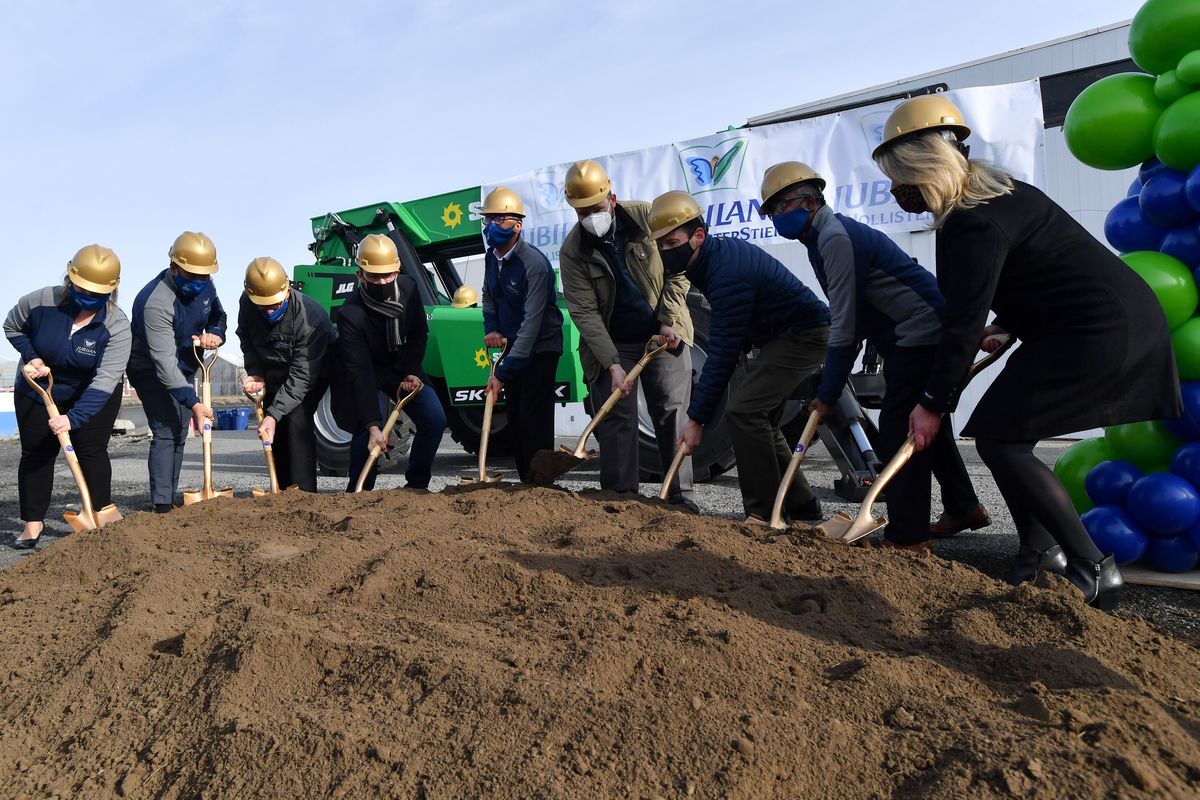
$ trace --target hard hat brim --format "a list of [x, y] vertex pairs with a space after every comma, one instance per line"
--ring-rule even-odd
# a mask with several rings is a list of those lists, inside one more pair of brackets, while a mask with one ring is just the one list
[[822, 178], [817, 177], [794, 182], [779, 189], [761, 203], [760, 208], [770, 208], [772, 203], [783, 194], [799, 186], [806, 184], [814, 184], [820, 192], [824, 192], [826, 185], [826, 181]]
[[272, 295], [264, 296], [259, 296], [251, 294], [249, 290], [245, 291], [246, 296], [250, 299], [253, 304], [260, 306], [267, 306], [274, 305], [281, 302], [287, 297], [288, 293], [286, 289]]
[[68, 273], [68, 278], [72, 284], [79, 288], [99, 294], [110, 294], [115, 291], [120, 281], [119, 277], [113, 285], [101, 284], [87, 280], [76, 274]]
[[952, 132], [960, 143], [969, 137], [972, 129], [964, 125], [943, 124], [945, 125], [933, 125], [904, 133], [893, 137], [881, 143], [872, 151], [872, 160], [876, 159], [889, 148], [902, 142], [910, 140], [927, 133], [936, 132], [947, 130]]
[[566, 198], [569, 205], [574, 208], [584, 208], [596, 205], [609, 197], [611, 193], [611, 187], [586, 198]]
[[200, 275], [209, 275], [216, 274], [219, 269], [219, 263], [215, 262], [210, 266], [193, 265], [182, 263], [174, 256], [169, 256], [171, 263], [180, 268], [190, 273]]

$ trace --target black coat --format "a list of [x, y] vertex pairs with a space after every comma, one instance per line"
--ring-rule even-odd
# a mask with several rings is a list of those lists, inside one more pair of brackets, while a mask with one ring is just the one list
[[421, 368], [428, 340], [428, 328], [424, 307], [419, 298], [415, 281], [410, 276], [400, 275], [396, 278], [399, 289], [399, 300], [407, 309], [401, 318], [402, 345], [395, 351], [388, 350], [386, 326], [390, 320], [366, 308], [357, 289], [337, 311], [338, 349], [332, 385], [331, 408], [338, 425], [351, 433], [357, 433], [373, 425], [382, 425], [378, 394], [381, 390], [393, 399], [401, 383], [410, 374], [426, 380]]
[[963, 429], [963, 435], [1014, 441], [1030, 441], [1115, 424], [1179, 416], [1181, 407], [1179, 383], [1165, 315], [1147, 283], [1037, 188], [1014, 180], [1015, 191], [971, 209], [953, 211], [937, 235], [938, 284], [947, 301], [947, 318], [922, 405], [934, 411], [952, 410], [971, 361], [977, 356], [980, 337], [990, 309], [997, 313], [995, 322], [1021, 341]]
[[266, 414], [278, 420], [300, 407], [311, 393], [323, 395], [329, 381], [329, 369], [333, 359], [327, 358], [336, 339], [332, 324], [323, 308], [316, 300], [293, 290], [283, 317], [273, 325], [269, 323], [256, 305], [243, 294], [239, 304], [237, 335], [241, 344], [246, 374], [265, 378], [266, 384]]

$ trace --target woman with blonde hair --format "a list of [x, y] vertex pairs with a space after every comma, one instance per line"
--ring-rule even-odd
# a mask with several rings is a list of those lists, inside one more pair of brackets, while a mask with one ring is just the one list
[[[905, 212], [933, 214], [939, 285], [948, 305], [941, 339], [924, 395], [910, 416], [910, 433], [918, 448], [926, 447], [938, 430], [942, 414], [953, 410], [976, 348], [999, 333], [1009, 333], [1021, 342], [979, 403], [962, 434], [975, 437], [978, 452], [991, 471], [1013, 517], [1022, 543], [1007, 578], [1013, 584], [1032, 579], [1043, 569], [1063, 573], [1095, 607], [1112, 609], [1124, 584], [1112, 554], [1100, 553], [1075, 513], [1065, 488], [1033, 451], [1038, 440], [1115, 424], [1178, 416], [1181, 408], [1179, 386], [1165, 315], [1147, 284], [1041, 191], [988, 164], [970, 160], [963, 141], [970, 133], [958, 108], [943, 96], [931, 95], [905, 101], [890, 115], [874, 159], [893, 183], [892, 192]], [[988, 325], [989, 310], [998, 316]]]

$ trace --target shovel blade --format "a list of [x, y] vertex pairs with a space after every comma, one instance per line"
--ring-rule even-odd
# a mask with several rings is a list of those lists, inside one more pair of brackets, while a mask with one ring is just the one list
[[460, 477], [460, 485], [467, 485], [487, 483], [495, 483], [503, 480], [503, 473], [487, 474], [482, 479], [476, 475]]
[[854, 518], [842, 511], [838, 511], [828, 520], [816, 527], [826, 539], [839, 540], [849, 531], [854, 522]]
[[64, 519], [76, 533], [80, 533], [97, 529], [99, 526], [91, 515], [82, 512], [64, 512]]
[[256, 498], [266, 496], [270, 494], [269, 490], [258, 488], [252, 488], [252, 496]]
[[109, 504], [96, 511], [95, 515], [99, 528], [121, 520], [123, 517], [115, 505], [116, 504]]
[[885, 527], [888, 521], [885, 516], [874, 518], [865, 518], [861, 521], [855, 521], [842, 537], [840, 541], [846, 544], [851, 544]]
[[213, 496], [214, 497], [218, 496], [232, 498], [233, 496], [233, 488], [224, 488], [226, 489], [217, 490]]
[[182, 493], [183, 497], [183, 503], [185, 506], [195, 504], [201, 502], [206, 499], [202, 490], [197, 490], [193, 491], [185, 491]]
[[563, 475], [586, 461], [595, 455], [595, 451], [588, 451], [583, 458], [575, 456], [573, 452], [563, 447], [556, 451], [548, 450], [539, 451], [533, 456], [530, 466], [530, 479], [532, 483], [542, 485], [549, 485]]

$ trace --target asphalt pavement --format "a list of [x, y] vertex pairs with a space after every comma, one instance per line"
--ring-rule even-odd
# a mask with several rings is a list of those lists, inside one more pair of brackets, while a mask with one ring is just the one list
[[[995, 485], [968, 440], [960, 446], [980, 499], [992, 516], [992, 526], [936, 542], [937, 555], [971, 565], [992, 577], [999, 577], [1017, 546], [1016, 532]], [[1119, 614], [1138, 616], [1196, 646], [1200, 646], [1200, 592], [1142, 587], [1129, 588]], [[219, 488], [232, 487], [236, 495], [245, 496], [253, 489], [268, 486], [261, 447], [253, 431], [219, 431], [214, 433], [214, 478]], [[123, 514], [150, 511], [146, 464], [148, 435], [114, 436], [110, 450], [113, 464], [113, 499]], [[0, 474], [9, 478], [0, 482], [0, 526], [14, 538], [22, 528], [18, 513], [16, 473], [20, 450], [15, 438], [0, 440]], [[738, 520], [744, 517], [735, 471], [696, 487], [696, 500], [706, 515]], [[813, 446], [803, 468], [827, 515], [839, 509], [852, 513], [858, 508], [836, 496], [832, 487], [838, 471], [822, 446]], [[56, 471], [56, 489], [39, 552], [71, 532], [61, 515], [64, 510], [78, 507], [73, 482], [65, 462], [60, 458]], [[446, 436], [439, 449], [430, 490], [436, 491], [477, 470], [477, 461]], [[201, 441], [196, 437], [188, 442], [180, 484], [182, 488], [197, 488], [201, 482]], [[598, 489], [598, 459], [583, 464], [558, 483], [572, 490]], [[405, 456], [397, 455], [385, 464], [377, 482], [377, 491], [402, 486]], [[30, 556], [30, 551], [20, 551], [4, 546], [9, 539], [0, 533], [0, 569]], [[347, 478], [323, 476], [318, 479], [320, 492], [345, 491]], [[1050, 442], [1038, 448], [1038, 455], [1051, 464], [1067, 443]], [[490, 463], [491, 470], [505, 472], [510, 479], [516, 478], [511, 462], [497, 458]], [[643, 484], [640, 491], [649, 497], [657, 496], [658, 484]], [[933, 518], [942, 512], [935, 490]]]

